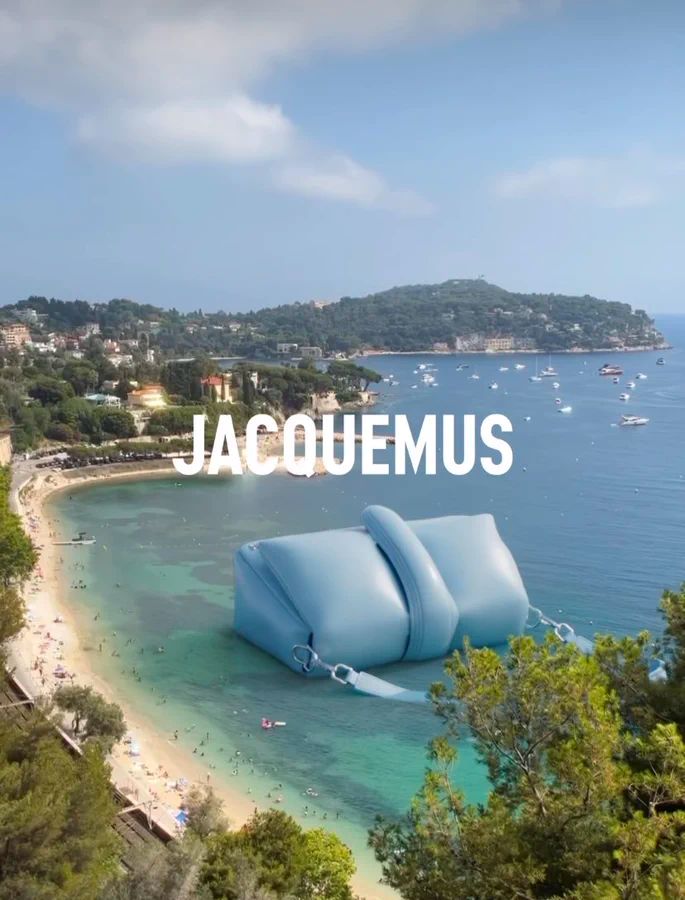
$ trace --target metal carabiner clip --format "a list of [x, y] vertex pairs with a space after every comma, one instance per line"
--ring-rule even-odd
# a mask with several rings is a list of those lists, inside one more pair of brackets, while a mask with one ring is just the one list
[[319, 656], [310, 645], [294, 645], [292, 649], [293, 658], [298, 664], [302, 666], [303, 671], [307, 673], [311, 672], [313, 668], [317, 667], [321, 662]]

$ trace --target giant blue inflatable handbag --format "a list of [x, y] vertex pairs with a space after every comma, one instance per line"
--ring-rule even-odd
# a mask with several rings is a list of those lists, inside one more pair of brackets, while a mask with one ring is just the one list
[[491, 515], [454, 516], [408, 521], [382, 505], [365, 508], [360, 527], [268, 539], [243, 545], [235, 557], [236, 598], [234, 627], [239, 634], [297, 672], [312, 675], [329, 674], [363, 692], [422, 703], [426, 695], [405, 690], [360, 670], [401, 661], [419, 661], [440, 658], [461, 647], [466, 637], [474, 647], [499, 645], [525, 629], [529, 608], [528, 597], [514, 559], [501, 538]]

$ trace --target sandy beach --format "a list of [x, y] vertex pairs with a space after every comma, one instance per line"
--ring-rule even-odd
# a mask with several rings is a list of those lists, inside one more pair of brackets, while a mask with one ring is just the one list
[[[61, 685], [73, 683], [89, 685], [122, 708], [130, 737], [115, 748], [110, 758], [113, 781], [120, 790], [151, 813], [157, 823], [172, 835], [179, 831], [176, 819], [185, 793], [191, 785], [211, 785], [224, 804], [225, 811], [233, 828], [242, 825], [260, 805], [250, 796], [230, 786], [187, 750], [175, 743], [174, 734], [162, 734], [123, 697], [93, 670], [92, 657], [82, 643], [73, 612], [64, 600], [65, 579], [74, 577], [54, 540], [65, 538], [46, 501], [57, 493], [99, 480], [169, 477], [174, 471], [170, 460], [156, 460], [145, 463], [125, 463], [71, 470], [37, 469], [33, 461], [18, 462], [13, 468], [12, 504], [40, 552], [40, 558], [32, 577], [25, 587], [27, 625], [11, 644], [10, 663], [22, 684], [35, 696], [50, 694]], [[389, 889], [359, 875], [353, 881], [355, 890], [367, 900], [386, 900], [397, 895]], [[275, 452], [277, 435], [273, 443], [263, 451]]]

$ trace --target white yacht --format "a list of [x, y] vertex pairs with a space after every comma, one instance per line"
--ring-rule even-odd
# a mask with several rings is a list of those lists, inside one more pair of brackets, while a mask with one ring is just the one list
[[497, 382], [493, 382], [489, 384], [489, 389], [493, 390], [497, 390], [498, 388], [498, 384]]
[[479, 375], [474, 373], [470, 377], [469, 375], [470, 380], [479, 380], [480, 378], [480, 376]]
[[631, 390], [635, 388], [636, 387], [636, 383], [633, 381], [628, 381], [626, 387]]
[[632, 415], [628, 416], [624, 415], [619, 423], [619, 425], [623, 427], [628, 426], [641, 426], [645, 425], [650, 421], [649, 418]]
[[517, 370], [522, 370], [526, 368], [526, 366], [525, 364], [517, 363], [514, 368]]
[[621, 393], [619, 396], [619, 400], [624, 401], [624, 402], [629, 400], [630, 398], [630, 394], [628, 393]]
[[563, 414], [570, 414], [573, 408], [570, 404], [565, 406], [561, 406], [557, 411]]
[[641, 373], [637, 373], [635, 377], [638, 380], [644, 380], [648, 378], [647, 374]]

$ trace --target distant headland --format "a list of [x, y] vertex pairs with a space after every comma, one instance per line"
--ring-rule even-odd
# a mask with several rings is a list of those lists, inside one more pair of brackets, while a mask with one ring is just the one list
[[257, 359], [335, 358], [386, 352], [583, 352], [596, 350], [659, 349], [668, 346], [648, 313], [624, 303], [591, 297], [543, 293], [514, 293], [480, 279], [452, 279], [442, 283], [401, 286], [359, 298], [344, 297], [336, 301], [318, 300], [277, 306], [244, 313], [194, 311], [186, 313], [122, 299], [93, 303], [32, 297], [0, 308], [0, 328], [7, 346], [31, 343], [40, 351], [61, 345], [68, 348], [80, 339], [100, 335], [117, 363], [142, 350], [157, 361], [200, 354]]

